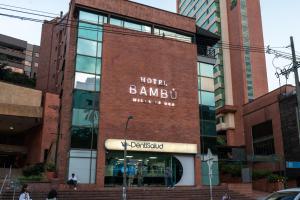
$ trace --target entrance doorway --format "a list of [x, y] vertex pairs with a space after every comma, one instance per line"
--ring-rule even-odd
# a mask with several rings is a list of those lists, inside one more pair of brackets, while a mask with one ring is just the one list
[[[165, 186], [165, 169], [169, 166], [172, 170], [173, 176], [173, 180], [174, 184], [180, 181], [183, 174], [183, 169], [180, 161], [173, 156], [169, 154], [164, 154], [140, 152], [128, 152], [127, 159], [127, 184], [129, 187], [150, 186]], [[124, 165], [123, 152], [113, 151], [109, 151], [106, 156], [106, 163], [105, 186], [122, 186], [123, 182]]]

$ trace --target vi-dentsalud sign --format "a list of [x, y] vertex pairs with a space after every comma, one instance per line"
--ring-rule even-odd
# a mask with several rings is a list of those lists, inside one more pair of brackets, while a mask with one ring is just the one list
[[[135, 151], [154, 152], [175, 153], [192, 154], [196, 154], [197, 152], [197, 144], [179, 143], [161, 142], [147, 141], [127, 140], [127, 150], [130, 151]], [[123, 139], [108, 139], [105, 141], [105, 145], [106, 149], [111, 150], [124, 150], [125, 140]]]

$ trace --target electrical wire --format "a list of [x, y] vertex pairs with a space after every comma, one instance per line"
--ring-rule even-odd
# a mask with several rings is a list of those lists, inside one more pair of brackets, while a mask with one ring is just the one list
[[8, 8], [0, 7], [1, 10], [5, 10], [10, 11], [17, 12], [25, 14], [34, 15], [38, 16], [45, 17], [49, 18], [54, 19], [55, 17], [47, 15], [40, 14], [29, 12], [17, 10]]
[[41, 13], [53, 15], [55, 16], [59, 16], [59, 15], [54, 13], [43, 11], [31, 9], [26, 8], [22, 7], [14, 6], [6, 4], [0, 4], [2, 6], [4, 6], [14, 8], [21, 9], [25, 10], [30, 11]]
[[[118, 30], [105, 30], [102, 28], [93, 28], [85, 26], [80, 25], [78, 28], [77, 24], [73, 25], [67, 22], [68, 23], [62, 23], [63, 19], [60, 20], [59, 18], [54, 19], [51, 21], [47, 21], [40, 19], [26, 17], [1, 13], [0, 14], [0, 15], [8, 17], [15, 18], [22, 20], [32, 21], [35, 22], [51, 24], [63, 26], [65, 27], [76, 28], [84, 30], [113, 33], [118, 34], [134, 36], [147, 37], [153, 38], [153, 37], [157, 38], [157, 35], [148, 35], [144, 33], [146, 32], [139, 32], [135, 33], [131, 32], [126, 32]], [[266, 53], [266, 51], [270, 50], [270, 47], [266, 47], [248, 46], [229, 43], [230, 42], [218, 41], [216, 47], [217, 47], [221, 49], [227, 49], [241, 51], [246, 51], [260, 53]], [[287, 57], [291, 58], [291, 55], [287, 53], [278, 51], [276, 52], [281, 53]], [[180, 39], [185, 39], [187, 38], [183, 36], [183, 37], [178, 36], [175, 38]], [[163, 37], [164, 36], [160, 36], [163, 38], [167, 37], [168, 36]]]
[[[258, 47], [254, 46], [248, 46], [236, 44], [232, 44], [228, 42], [220, 41], [216, 44], [223, 46], [220, 48], [227, 49], [242, 51], [248, 51], [262, 53], [266, 53], [266, 52], [268, 49], [268, 47], [264, 47], [262, 46]], [[29, 9], [28, 8], [20, 7], [4, 4], [0, 4], [0, 5], [8, 7], [16, 8], [25, 10], [54, 15], [57, 17], [53, 17], [48, 15], [43, 15], [30, 12], [26, 12], [13, 9], [11, 9], [0, 7], [0, 9], [23, 13], [32, 15], [41, 16], [54, 19], [58, 17], [58, 15], [54, 13], [37, 10]], [[37, 22], [44, 22], [43, 20], [31, 18], [27, 17], [17, 16], [6, 14], [6, 15], [2, 13], [0, 15], [2, 15], [8, 17], [12, 17], [17, 18], [23, 20], [27, 20]], [[271, 47], [274, 48], [287, 48], [288, 46], [286, 47]], [[66, 23], [67, 27], [71, 27], [72, 26], [67, 24]], [[179, 35], [175, 38], [181, 39]], [[278, 53], [284, 54], [284, 52], [280, 52]], [[286, 56], [290, 56], [290, 54], [286, 54]], [[69, 19], [68, 19], [70, 21], [74, 21]], [[99, 31], [98, 29], [95, 31]], [[76, 20], [75, 20], [76, 22], [78, 21]], [[75, 26], [76, 28], [78, 27], [76, 26]], [[181, 38], [184, 39], [186, 38]]]
[[[36, 22], [41, 19], [36, 19], [27, 17], [26, 19], [26, 17], [16, 16], [7, 14], [3, 14], [2, 12], [2, 15], [9, 17], [13, 17], [18, 18], [22, 20], [32, 20]], [[1, 8], [0, 9], [4, 9], [12, 11], [19, 12], [27, 14], [37, 15], [39, 16], [43, 16], [54, 19], [54, 17], [46, 15], [42, 15], [34, 13], [25, 12], [11, 9]], [[224, 43], [221, 45], [225, 44], [223, 45], [229, 45], [235, 49], [239, 50], [240, 46], [240, 45], [225, 43]], [[252, 46], [251, 48], [253, 49], [262, 50], [264, 51], [265, 49], [265, 47], [256, 47]], [[245, 46], [242, 47], [245, 48], [247, 51], [247, 47]], [[177, 36], [178, 39], [181, 36]], [[219, 44], [222, 44], [221, 43], [220, 41]], [[70, 21], [72, 21], [71, 19]], [[77, 23], [77, 20], [76, 21]]]

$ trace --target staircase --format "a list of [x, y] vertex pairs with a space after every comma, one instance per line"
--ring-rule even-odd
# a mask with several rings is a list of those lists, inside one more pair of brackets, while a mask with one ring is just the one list
[[[210, 200], [209, 192], [209, 188], [176, 188], [172, 189], [162, 188], [130, 188], [127, 194], [128, 200], [167, 200], [171, 199], [180, 200]], [[121, 200], [122, 194], [121, 188], [108, 188], [100, 189], [96, 191], [91, 191], [81, 190], [80, 189], [76, 191], [70, 190], [58, 191], [58, 199], [61, 200]], [[222, 188], [215, 188], [213, 191], [213, 200], [220, 200], [222, 196], [225, 192], [229, 193], [232, 199], [233, 200], [254, 200], [254, 199], [244, 196], [236, 192], [230, 191], [226, 189]], [[33, 200], [45, 200], [47, 196], [47, 192], [35, 192], [30, 194]], [[13, 191], [7, 191], [0, 196], [0, 200], [13, 200]], [[17, 195], [14, 199], [18, 199]]]

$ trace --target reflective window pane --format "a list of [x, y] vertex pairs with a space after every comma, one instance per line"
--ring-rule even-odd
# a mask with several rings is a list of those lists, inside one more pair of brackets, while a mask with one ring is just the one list
[[126, 22], [125, 20], [124, 24], [124, 28], [127, 28], [133, 30], [141, 31], [142, 30], [142, 26], [139, 24], [134, 23], [130, 22]]
[[110, 19], [110, 24], [117, 26], [123, 27], [123, 21], [112, 17]]
[[84, 23], [80, 22], [79, 25], [78, 33], [78, 37], [94, 40], [98, 40], [101, 41], [102, 39], [102, 27], [99, 27], [99, 26], [86, 23]]
[[73, 126], [77, 126], [92, 127], [98, 127], [99, 112], [97, 110], [83, 109], [79, 109], [73, 108], [72, 123]]
[[151, 33], [151, 27], [149, 26], [143, 25], [142, 28], [143, 33], [144, 32]]
[[77, 51], [78, 54], [86, 55], [96, 57], [97, 47], [97, 42], [89, 40], [85, 40], [85, 39], [78, 38]]
[[93, 91], [99, 91], [100, 85], [100, 77], [95, 75], [82, 73], [78, 72], [76, 72], [75, 77], [75, 88], [78, 89]]
[[98, 24], [98, 15], [83, 11], [80, 11], [79, 18], [79, 20], [84, 21], [85, 21]]
[[207, 91], [214, 92], [214, 80], [212, 78], [202, 77], [201, 78], [201, 90], [205, 90]]
[[99, 94], [98, 92], [94, 92], [78, 90], [74, 90], [73, 97], [73, 107], [76, 108], [94, 109], [99, 109]]
[[214, 121], [205, 120], [201, 120], [201, 135], [212, 136], [216, 136], [217, 132], [216, 131], [216, 122]]
[[98, 57], [102, 57], [102, 43], [98, 43], [97, 56]]
[[100, 74], [101, 68], [101, 59], [97, 59], [93, 57], [84, 56], [80, 55], [77, 55], [76, 60], [76, 71], [84, 72], [89, 73]]
[[96, 76], [96, 91], [100, 91], [101, 87], [100, 86], [101, 82], [99, 81], [101, 81], [101, 77], [100, 76]]
[[97, 149], [97, 142], [98, 130], [99, 129], [87, 127], [89, 128], [83, 127], [72, 127], [71, 134], [71, 148], [88, 149]]
[[199, 68], [200, 66], [200, 75], [203, 76], [209, 77], [213, 78], [214, 76], [213, 69], [213, 65], [208, 64], [204, 63], [200, 63]]
[[201, 104], [204, 105], [211, 106], [215, 106], [215, 102], [214, 93], [212, 92], [201, 91], [200, 93], [201, 97]]
[[209, 120], [214, 121], [216, 118], [215, 111], [215, 107], [213, 107], [201, 105], [200, 107], [199, 105], [199, 108], [200, 118], [204, 120]]

